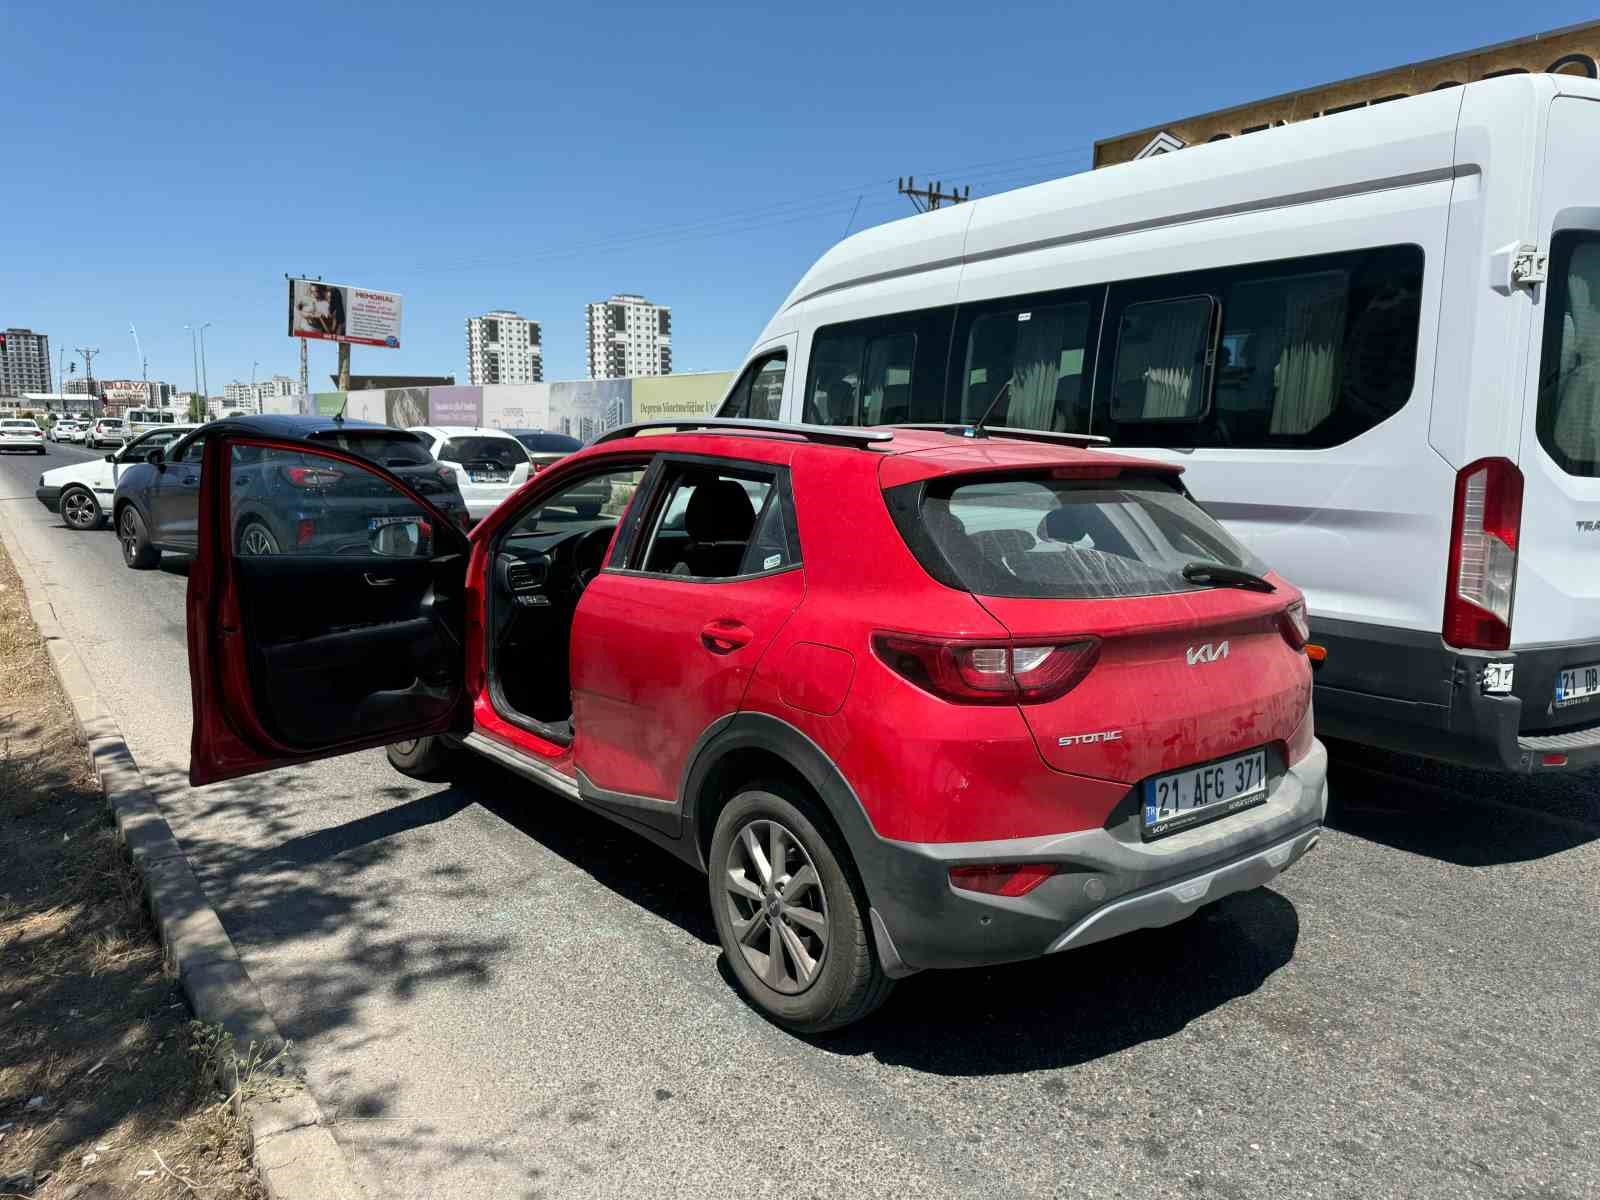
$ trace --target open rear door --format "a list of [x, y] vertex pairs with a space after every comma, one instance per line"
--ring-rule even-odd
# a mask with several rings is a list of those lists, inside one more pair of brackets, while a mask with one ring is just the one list
[[463, 715], [465, 536], [397, 475], [334, 447], [220, 431], [207, 439], [199, 499], [198, 552], [190, 572], [186, 602], [193, 714], [190, 781], [198, 785], [450, 730]]

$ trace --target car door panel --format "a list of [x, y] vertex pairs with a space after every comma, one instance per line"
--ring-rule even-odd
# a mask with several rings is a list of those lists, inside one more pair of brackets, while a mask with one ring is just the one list
[[[190, 573], [187, 609], [194, 716], [190, 781], [199, 784], [457, 728], [464, 717], [463, 595], [468, 543], [447, 519], [390, 472], [339, 451], [234, 434], [212, 438], [206, 449], [198, 509], [198, 553]], [[310, 462], [326, 472], [326, 493], [302, 489], [286, 500], [302, 515], [321, 500], [347, 522], [352, 502], [371, 505], [368, 545], [346, 538], [337, 553], [296, 553], [293, 543], [271, 554], [242, 555], [235, 544], [230, 455], [242, 443], [261, 453], [289, 455], [302, 473]], [[411, 540], [383, 535], [382, 529], [404, 529]]]

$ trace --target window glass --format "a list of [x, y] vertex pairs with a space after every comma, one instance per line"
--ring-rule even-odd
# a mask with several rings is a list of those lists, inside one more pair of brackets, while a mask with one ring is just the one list
[[781, 491], [776, 487], [769, 489], [739, 574], [747, 575], [782, 569], [799, 560], [793, 548], [795, 544], [789, 536]]
[[731, 578], [746, 572], [745, 565], [757, 529], [758, 515], [762, 516], [762, 537], [768, 536], [766, 507], [775, 494], [774, 478], [730, 473], [702, 467], [685, 466], [667, 478], [664, 496], [640, 562], [646, 572], [698, 578]]
[[807, 423], [830, 425], [855, 425], [865, 339], [843, 328], [819, 331], [814, 339], [808, 385], [802, 420]]
[[[1132, 298], [1118, 324], [1122, 336], [1114, 385], [1102, 389], [1110, 402], [1095, 411], [1093, 433], [1109, 433], [1120, 445], [1323, 448], [1349, 441], [1400, 410], [1412, 394], [1419, 332], [1423, 254], [1418, 246], [1392, 246], [1143, 281], [1114, 288]], [[1220, 328], [1214, 351], [1210, 402], [1184, 387], [1204, 373], [1188, 374], [1174, 361], [1196, 353], [1193, 342], [1174, 343], [1179, 330], [1171, 314], [1198, 295], [1220, 297]], [[1136, 323], [1142, 346], [1129, 350], [1129, 323]]]
[[1600, 476], [1600, 235], [1559, 231], [1553, 240], [1540, 375], [1537, 428], [1541, 445], [1567, 474], [1588, 477]]
[[1085, 362], [1092, 312], [1089, 302], [982, 313], [974, 319], [968, 333], [958, 419], [971, 423], [988, 414], [987, 425], [1064, 432], [1085, 432], [1088, 421], [1088, 398]]
[[510, 437], [466, 436], [447, 439], [439, 448], [436, 457], [440, 460], [504, 474], [529, 461], [527, 451], [519, 441]]
[[587, 476], [564, 486], [539, 507], [528, 511], [516, 521], [510, 536], [536, 534], [569, 529], [582, 524], [617, 524], [631, 501], [644, 472], [644, 467], [627, 467]]
[[172, 461], [176, 461], [198, 463], [202, 461], [205, 441], [208, 435], [201, 434], [191, 439], [187, 444], [177, 450], [172, 456]]
[[721, 417], [773, 420], [781, 420], [781, 403], [786, 370], [786, 354], [781, 352], [756, 360], [742, 374], [717, 414]]
[[311, 452], [235, 445], [231, 460], [228, 499], [236, 552], [242, 556], [293, 555], [330, 555], [384, 558], [432, 556], [435, 533], [432, 516], [409, 497], [371, 471]]
[[871, 339], [866, 348], [860, 425], [872, 425], [906, 422], [909, 418], [912, 379], [917, 339], [914, 333], [903, 333]]
[[1112, 418], [1119, 421], [1191, 420], [1205, 412], [1208, 379], [1207, 362], [1210, 351], [1215, 303], [1209, 296], [1194, 296], [1131, 305], [1122, 313], [1117, 346], [1117, 364], [1111, 400]]
[[910, 547], [931, 573], [978, 594], [1038, 598], [1116, 598], [1192, 591], [1206, 586], [1185, 580], [1183, 566], [1196, 561], [1219, 563], [1258, 573], [1266, 569], [1200, 508], [1165, 481], [1130, 479], [1105, 484], [1034, 477], [936, 483], [928, 488], [919, 505], [904, 503], [896, 494], [921, 487], [915, 483], [889, 493], [890, 508]]

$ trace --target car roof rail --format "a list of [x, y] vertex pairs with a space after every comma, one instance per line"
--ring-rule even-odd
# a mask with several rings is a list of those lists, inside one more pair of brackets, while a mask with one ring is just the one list
[[1110, 445], [1112, 440], [1107, 436], [1005, 427], [997, 427], [942, 423], [899, 423], [886, 428], [943, 432], [954, 436], [972, 440], [994, 437], [1091, 448]]
[[619, 440], [658, 430], [728, 432], [742, 431], [784, 434], [802, 437], [815, 443], [863, 448], [891, 441], [894, 436], [892, 432], [881, 429], [785, 422], [751, 418], [702, 417], [691, 419], [668, 419], [635, 423], [602, 433], [592, 444]]

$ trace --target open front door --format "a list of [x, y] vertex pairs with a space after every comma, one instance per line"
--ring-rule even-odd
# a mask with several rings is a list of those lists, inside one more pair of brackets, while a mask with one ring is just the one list
[[[241, 432], [208, 437], [199, 499], [198, 552], [189, 576], [187, 610], [193, 721], [190, 779], [194, 786], [448, 730], [464, 712], [463, 590], [468, 557], [466, 537], [402, 478], [343, 450], [301, 441], [281, 441]], [[362, 431], [352, 428], [339, 439], [355, 447]]]

